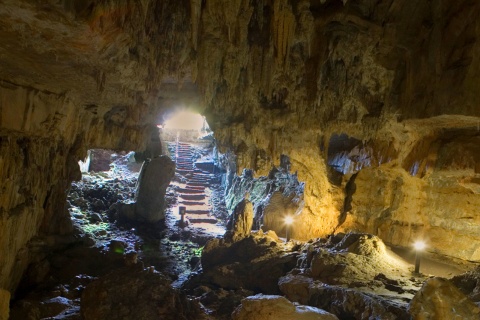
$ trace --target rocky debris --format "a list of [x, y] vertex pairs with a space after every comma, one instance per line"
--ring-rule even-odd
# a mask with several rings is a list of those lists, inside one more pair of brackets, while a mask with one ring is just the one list
[[232, 242], [227, 239], [212, 239], [206, 244], [202, 253], [201, 261], [203, 269], [201, 274], [190, 281], [186, 286], [191, 288], [203, 284], [208, 284], [218, 286], [227, 289], [237, 289], [241, 288], [271, 294], [275, 294], [279, 293], [278, 283], [278, 278], [284, 275], [295, 266], [297, 254], [291, 251], [291, 248], [286, 246], [282, 243], [277, 242], [274, 238], [264, 235], [261, 230], [248, 236], [236, 242]]
[[286, 297], [293, 301], [318, 307], [335, 314], [340, 318], [362, 318], [369, 317], [385, 319], [408, 319], [407, 304], [419, 288], [423, 278], [418, 279], [412, 278], [410, 266], [392, 252], [388, 251], [386, 247], [378, 237], [368, 234], [358, 233], [336, 234], [328, 240], [307, 243], [302, 246], [296, 268], [283, 277], [279, 279], [279, 287]]
[[169, 157], [165, 156], [161, 156], [144, 163], [140, 174], [139, 179], [136, 197], [135, 212], [135, 219], [151, 222], [157, 222], [165, 218], [164, 208], [165, 210], [165, 192], [173, 177], [175, 172], [175, 165]]
[[237, 320], [310, 320], [339, 320], [336, 316], [323, 310], [314, 307], [302, 305], [296, 305], [282, 296], [257, 294], [257, 295], [248, 297], [242, 300], [242, 304], [236, 309], [232, 315], [232, 319]]
[[88, 319], [170, 319], [205, 319], [206, 317], [196, 302], [188, 299], [170, 286], [170, 281], [166, 277], [150, 268], [145, 270], [132, 267], [117, 270], [93, 282], [86, 287], [82, 295], [81, 306], [81, 313], [83, 318]]
[[386, 248], [381, 239], [371, 234], [355, 233], [350, 233], [343, 236], [339, 242], [335, 244], [331, 243], [329, 248], [320, 246], [316, 248], [311, 256], [311, 262], [308, 268], [308, 272], [314, 279], [322, 281], [329, 284], [338, 284], [358, 287], [375, 279], [379, 274], [390, 279], [397, 278], [404, 283], [411, 278], [410, 265], [405, 262], [399, 257], [392, 252], [387, 252]]
[[293, 274], [289, 274], [279, 279], [279, 287], [288, 299], [303, 304], [315, 306], [326, 310], [336, 315], [341, 319], [347, 319], [351, 318], [360, 319], [372, 318], [379, 319], [408, 319], [406, 307], [406, 303], [401, 301], [396, 301], [392, 298], [384, 297], [375, 294], [362, 292], [352, 289], [336, 286], [326, 284], [320, 281], [316, 281], [309, 277], [303, 275]]
[[[278, 233], [282, 232], [285, 228], [283, 221], [283, 217], [288, 214], [294, 214], [298, 209], [302, 202], [304, 184], [298, 181], [296, 174], [290, 173], [288, 169], [288, 165], [272, 168], [268, 173], [268, 175], [255, 178], [252, 170], [245, 169], [240, 176], [234, 175], [236, 168], [235, 163], [229, 160], [228, 155], [224, 155], [227, 168], [226, 190], [225, 197], [226, 206], [229, 212], [233, 212], [237, 204], [244, 200], [247, 194], [254, 207], [254, 223], [255, 229], [259, 229], [263, 224], [267, 230], [273, 230]], [[282, 159], [288, 162], [288, 157], [282, 155]]]
[[95, 278], [81, 274], [78, 274], [66, 283], [59, 285], [51, 286], [50, 281], [47, 286], [41, 286], [30, 292], [20, 300], [13, 301], [10, 317], [11, 320], [40, 319], [67, 319], [76, 320], [80, 319], [79, 308], [80, 310], [80, 298], [85, 286], [94, 280]]
[[339, 317], [339, 319], [378, 319], [387, 320], [410, 319], [406, 309], [406, 303], [401, 301], [396, 300], [392, 297], [382, 297], [378, 295], [361, 292], [357, 290], [328, 285], [320, 282], [315, 282], [309, 289], [309, 295], [308, 304], [328, 311]]
[[465, 320], [476, 320], [480, 319], [480, 307], [478, 306], [457, 288], [448, 280], [440, 278], [431, 278], [426, 281], [409, 304], [409, 311], [413, 319], [438, 320], [460, 319]]
[[476, 269], [465, 273], [460, 275], [455, 276], [450, 280], [457, 288], [480, 306], [480, 267], [477, 267]]
[[230, 290], [226, 290], [222, 288], [215, 288], [213, 289], [206, 286], [198, 286], [193, 291], [193, 295], [197, 297], [196, 299], [204, 306], [209, 314], [217, 320], [231, 320], [233, 311], [241, 304], [242, 299], [254, 295], [253, 291], [242, 289]]

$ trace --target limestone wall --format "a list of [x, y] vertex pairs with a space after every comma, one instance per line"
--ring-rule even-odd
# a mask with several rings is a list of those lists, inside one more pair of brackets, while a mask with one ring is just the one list
[[[29, 244], [35, 235], [58, 234], [68, 229], [68, 219], [64, 213], [65, 191], [72, 179], [78, 176], [78, 160], [84, 159], [87, 148], [142, 150], [149, 124], [155, 124], [164, 109], [175, 107], [180, 100], [205, 115], [222, 152], [235, 152], [237, 173], [251, 167], [257, 176], [266, 175], [284, 154], [290, 158], [291, 169], [304, 184], [304, 205], [292, 229], [292, 236], [302, 239], [330, 234], [336, 230], [354, 228], [378, 233], [389, 242], [406, 245], [418, 234], [429, 234], [432, 247], [442, 252], [469, 259], [480, 259], [474, 247], [478, 242], [478, 154], [477, 143], [480, 119], [479, 97], [480, 50], [478, 42], [480, 2], [472, 0], [426, 1], [393, 0], [369, 1], [314, 0], [202, 1], [111, 1], [60, 1], [37, 4], [24, 0], [7, 0], [0, 5], [0, 136], [0, 250], [0, 288], [13, 291], [30, 258]], [[361, 171], [339, 173], [328, 161], [331, 136], [346, 134], [365, 147], [360, 155], [372, 155], [371, 161], [362, 160]], [[359, 163], [358, 152], [349, 152], [349, 161]]]
[[[293, 237], [304, 238], [326, 235], [337, 230], [352, 228], [379, 233], [386, 241], [407, 246], [417, 234], [430, 234], [433, 249], [465, 258], [479, 259], [472, 244], [479, 241], [476, 231], [478, 193], [475, 182], [466, 187], [461, 182], [465, 177], [451, 161], [441, 165], [437, 156], [438, 146], [443, 144], [448, 131], [450, 142], [460, 138], [459, 132], [476, 128], [480, 120], [478, 72], [480, 59], [478, 35], [480, 4], [470, 0], [414, 3], [406, 0], [364, 1], [327, 0], [323, 1], [233, 1], [227, 6], [213, 0], [192, 11], [194, 27], [197, 58], [192, 72], [204, 95], [207, 120], [223, 150], [231, 150], [237, 154], [237, 172], [253, 167], [257, 176], [266, 175], [272, 166], [279, 164], [281, 153], [290, 156], [292, 169], [305, 184], [305, 205], [293, 229]], [[363, 169], [358, 173], [355, 193], [346, 190], [351, 174], [337, 174], [327, 160], [330, 137], [344, 134], [368, 144], [370, 158], [362, 164]], [[470, 182], [478, 179], [476, 171], [470, 170], [466, 176]], [[355, 224], [344, 223], [351, 213], [355, 216]], [[456, 152], [463, 154], [470, 148], [464, 147]], [[350, 161], [359, 163], [352, 152]], [[469, 133], [478, 137], [478, 131]]]
[[31, 250], [38, 242], [52, 245], [54, 241], [51, 235], [61, 235], [71, 231], [71, 222], [65, 207], [66, 203], [66, 193], [72, 180], [80, 178], [78, 160], [86, 156], [87, 146], [100, 146], [105, 148], [130, 150], [142, 146], [145, 140], [144, 136], [148, 131], [148, 126], [140, 126], [128, 107], [124, 107], [124, 117], [111, 118], [112, 110], [98, 108], [94, 111], [76, 106], [70, 99], [52, 93], [12, 84], [0, 83], [0, 180], [2, 184], [0, 199], [0, 249], [2, 256], [0, 267], [0, 287], [10, 291], [15, 289], [24, 270], [35, 257], [35, 253]]

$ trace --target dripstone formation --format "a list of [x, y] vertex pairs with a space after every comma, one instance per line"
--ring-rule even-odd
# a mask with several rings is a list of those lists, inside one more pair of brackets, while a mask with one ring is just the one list
[[[51, 1], [5, 0], [0, 2], [0, 203], [0, 319], [8, 314], [8, 304], [29, 265], [47, 255], [42, 249], [62, 242], [73, 230], [66, 206], [66, 193], [73, 181], [81, 178], [78, 161], [84, 159], [89, 149], [97, 148], [143, 152], [164, 115], [181, 105], [203, 114], [213, 131], [220, 153], [229, 154], [228, 175], [240, 175], [243, 169], [251, 169], [255, 178], [266, 176], [288, 156], [288, 169], [303, 185], [302, 198], [284, 200], [278, 192], [271, 201], [280, 213], [266, 215], [280, 218], [283, 208], [296, 216], [290, 237], [303, 240], [354, 230], [373, 234], [390, 244], [408, 247], [416, 238], [427, 238], [430, 251], [465, 260], [480, 261], [480, 99], [480, 40], [480, 2], [473, 0], [426, 1], [390, 0], [257, 0], [193, 0], [137, 1], [95, 0]], [[162, 216], [155, 210], [155, 220]]]

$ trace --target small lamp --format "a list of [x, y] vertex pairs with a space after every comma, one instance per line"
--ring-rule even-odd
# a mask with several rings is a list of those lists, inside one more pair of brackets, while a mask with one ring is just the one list
[[415, 253], [415, 273], [419, 273], [420, 267], [420, 263], [422, 252], [425, 248], [426, 247], [425, 242], [421, 241], [417, 241], [414, 243]]
[[292, 216], [286, 216], [284, 220], [284, 222], [286, 226], [286, 242], [290, 241], [289, 240], [289, 232], [290, 227], [292, 224], [294, 220]]

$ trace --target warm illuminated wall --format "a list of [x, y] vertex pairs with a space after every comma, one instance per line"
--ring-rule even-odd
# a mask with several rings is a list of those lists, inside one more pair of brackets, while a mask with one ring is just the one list
[[[0, 285], [11, 291], [30, 259], [28, 243], [33, 237], [63, 224], [64, 189], [77, 174], [76, 165], [88, 148], [137, 149], [142, 147], [150, 124], [157, 124], [162, 111], [175, 105], [179, 99], [186, 104], [200, 101], [199, 111], [205, 116], [223, 150], [231, 150], [237, 154], [237, 169], [253, 168], [258, 176], [268, 173], [273, 165], [279, 165], [282, 153], [290, 157], [291, 167], [306, 184], [303, 209], [292, 232], [294, 237], [304, 238], [329, 234], [342, 222], [341, 228], [359, 228], [379, 233], [391, 242], [405, 244], [422, 232], [430, 234], [433, 246], [452, 254], [479, 259], [472, 245], [478, 243], [478, 216], [473, 208], [478, 207], [476, 130], [480, 117], [479, 99], [480, 43], [478, 39], [480, 3], [473, 0], [428, 1], [414, 2], [406, 0], [358, 1], [322, 0], [192, 1], [63, 1], [38, 5], [25, 0], [7, 0], [0, 5], [0, 96], [2, 153], [0, 231], [1, 264]], [[351, 173], [339, 176], [328, 162], [329, 141], [334, 134], [343, 134], [368, 144], [374, 154], [391, 159], [363, 169], [348, 186]], [[410, 170], [417, 167], [421, 174], [412, 176]], [[450, 234], [447, 243], [441, 236]]]
[[[288, 155], [300, 180], [305, 181], [305, 205], [293, 231], [294, 236], [304, 238], [329, 234], [341, 223], [338, 230], [358, 229], [378, 233], [393, 244], [408, 245], [419, 234], [430, 234], [433, 249], [465, 258], [479, 259], [474, 247], [480, 239], [475, 235], [479, 217], [473, 208], [477, 205], [476, 172], [469, 169], [463, 176], [452, 164], [442, 165], [433, 150], [443, 143], [443, 131], [467, 130], [480, 120], [478, 75], [480, 71], [478, 32], [480, 5], [472, 0], [414, 3], [404, 0], [372, 1], [257, 1], [253, 3], [233, 1], [227, 6], [213, 0], [194, 10], [194, 29], [198, 30], [196, 67], [194, 74], [205, 95], [207, 118], [220, 144], [237, 153], [237, 169], [255, 168], [257, 176], [265, 174], [273, 164], [278, 165], [281, 153]], [[357, 174], [355, 193], [346, 190], [351, 174], [338, 176], [328, 164], [329, 139], [335, 134], [344, 134], [369, 144], [371, 155], [376, 160]], [[411, 176], [410, 171], [428, 163], [430, 171], [422, 176]], [[447, 207], [435, 199], [451, 198]], [[466, 177], [469, 182], [466, 188], [461, 181]], [[462, 139], [454, 133], [450, 140]]]

